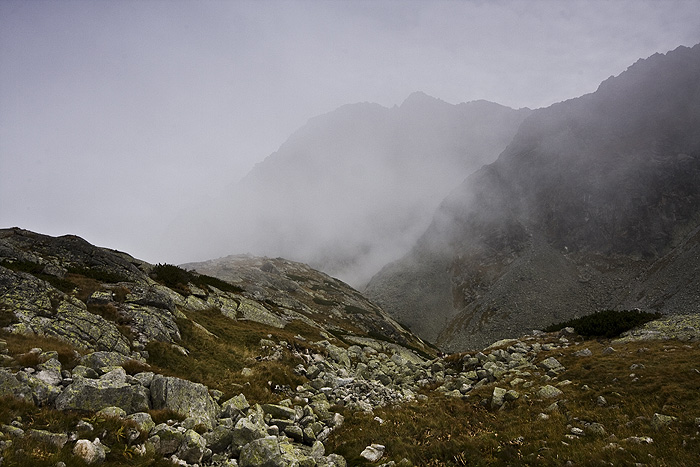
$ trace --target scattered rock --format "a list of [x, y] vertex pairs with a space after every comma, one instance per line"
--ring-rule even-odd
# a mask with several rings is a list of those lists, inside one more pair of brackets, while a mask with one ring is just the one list
[[656, 413], [654, 414], [651, 421], [651, 425], [654, 430], [659, 430], [670, 425], [675, 421], [677, 421], [677, 417]]
[[82, 439], [78, 440], [75, 445], [73, 450], [73, 454], [87, 464], [100, 464], [104, 462], [106, 455], [104, 447], [98, 437], [93, 441]]
[[548, 399], [560, 397], [564, 393], [559, 389], [550, 385], [546, 385], [538, 390], [537, 395], [541, 398]]
[[370, 462], [376, 462], [384, 455], [385, 446], [380, 444], [372, 444], [366, 447], [361, 453], [360, 456]]

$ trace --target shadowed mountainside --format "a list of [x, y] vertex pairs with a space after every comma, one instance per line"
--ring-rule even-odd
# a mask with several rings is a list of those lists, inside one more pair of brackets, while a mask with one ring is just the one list
[[497, 339], [601, 309], [637, 307], [667, 313], [700, 311], [699, 247], [700, 203], [700, 44], [640, 60], [622, 74], [604, 81], [596, 92], [536, 111], [524, 121], [514, 139], [496, 161], [471, 176], [441, 204], [430, 227], [408, 256], [384, 268], [368, 285], [366, 294], [419, 335], [449, 350], [483, 345]]

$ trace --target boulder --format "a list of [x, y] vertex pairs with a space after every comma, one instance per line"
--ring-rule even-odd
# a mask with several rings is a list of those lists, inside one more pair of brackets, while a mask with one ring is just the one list
[[548, 372], [559, 373], [565, 370], [564, 366], [556, 359], [553, 357], [549, 357], [539, 363], [538, 366]]
[[93, 442], [86, 439], [77, 440], [73, 450], [73, 455], [79, 458], [84, 462], [88, 464], [100, 464], [105, 461], [106, 454], [104, 448], [97, 437]]
[[659, 430], [670, 425], [672, 423], [678, 419], [673, 416], [666, 415], [658, 413], [654, 413], [651, 421], [651, 425], [654, 430]]
[[156, 453], [163, 456], [167, 456], [176, 452], [180, 447], [184, 439], [184, 433], [176, 428], [163, 423], [155, 426], [151, 431], [151, 436], [148, 441], [153, 447]]
[[221, 407], [221, 416], [236, 419], [240, 418], [250, 407], [250, 406], [243, 394], [239, 394], [224, 402]]
[[259, 415], [254, 413], [245, 418], [241, 418], [236, 424], [233, 430], [233, 446], [242, 447], [251, 442], [257, 439], [264, 438], [267, 434], [267, 427], [262, 419]]
[[282, 452], [278, 438], [273, 436], [269, 436], [263, 438], [257, 439], [245, 445], [241, 450], [239, 461], [240, 467], [284, 467], [289, 465]]
[[257, 302], [246, 298], [240, 297], [240, 303], [237, 310], [237, 315], [239, 319], [252, 321], [256, 322], [277, 328], [285, 328], [286, 323]]
[[220, 408], [210, 395], [207, 387], [201, 384], [174, 377], [166, 377], [159, 375], [155, 375], [150, 385], [151, 402], [154, 409], [170, 409], [186, 417], [194, 417], [199, 418], [202, 424], [211, 430], [215, 424]]
[[56, 358], [51, 358], [43, 363], [42, 363], [37, 366], [38, 371], [35, 375], [35, 377], [47, 384], [55, 386], [60, 384], [62, 381], [62, 374], [61, 376], [62, 367], [60, 361]]
[[370, 462], [376, 462], [384, 455], [385, 446], [378, 444], [372, 444], [366, 447], [361, 453], [360, 456]]
[[292, 408], [280, 405], [272, 404], [263, 404], [262, 408], [265, 413], [270, 415], [274, 418], [278, 419], [291, 420], [295, 420], [296, 416], [296, 411]]
[[190, 429], [184, 433], [183, 440], [176, 454], [177, 457], [185, 461], [189, 464], [196, 464], [200, 463], [205, 452], [206, 448], [206, 442], [204, 438], [194, 430]]
[[538, 390], [537, 394], [540, 398], [547, 399], [556, 398], [562, 395], [564, 393], [559, 389], [550, 385], [546, 385]]
[[130, 415], [125, 418], [134, 422], [135, 422], [139, 431], [147, 434], [156, 426], [150, 414], [146, 412], [138, 412]]
[[218, 425], [214, 430], [207, 432], [203, 435], [205, 439], [207, 448], [211, 449], [213, 453], [220, 453], [226, 451], [233, 441], [233, 432], [232, 428], [222, 425]]
[[119, 352], [101, 351], [97, 351], [88, 354], [81, 358], [80, 364], [85, 367], [92, 369], [97, 372], [100, 373], [101, 368], [120, 366], [130, 359], [125, 355]]
[[500, 408], [504, 404], [507, 391], [506, 389], [495, 387], [492, 394], [491, 405], [492, 408]]
[[39, 443], [45, 446], [51, 447], [54, 451], [60, 451], [68, 441], [68, 435], [61, 433], [53, 433], [45, 430], [35, 429], [29, 429], [26, 434], [32, 441], [34, 443]]
[[144, 412], [150, 409], [148, 390], [140, 385], [131, 385], [125, 382], [97, 379], [89, 379], [78, 377], [68, 386], [64, 390], [56, 399], [55, 405], [58, 410], [74, 410], [97, 411], [107, 407], [118, 407], [122, 409], [128, 414], [139, 412]]

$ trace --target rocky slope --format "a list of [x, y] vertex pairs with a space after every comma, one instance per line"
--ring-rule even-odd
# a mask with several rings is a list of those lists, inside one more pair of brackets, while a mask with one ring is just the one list
[[[590, 357], [569, 328], [558, 334], [537, 333], [514, 340], [497, 342], [484, 351], [441, 358], [356, 291], [304, 265], [280, 259], [237, 257], [197, 264], [198, 269], [221, 279], [171, 266], [153, 266], [116, 251], [96, 247], [75, 236], [54, 238], [18, 229], [0, 230], [0, 465], [72, 465], [78, 462], [91, 465], [334, 466], [356, 465], [417, 465], [392, 448], [371, 440], [358, 449], [346, 447], [359, 420], [385, 408], [406, 406], [408, 411], [429, 409], [431, 418], [441, 416], [428, 406], [432, 401], [453, 400], [501, 411], [545, 401], [564, 410], [567, 369], [558, 359], [566, 351]], [[680, 337], [689, 344], [697, 340], [698, 323], [690, 317], [656, 324], [655, 331], [630, 333], [629, 339]], [[607, 429], [601, 423], [576, 423], [575, 439]], [[664, 426], [687, 423], [672, 412], [651, 420]]]
[[627, 71], [602, 83], [597, 92], [536, 111], [523, 122], [516, 136], [496, 161], [471, 176], [441, 204], [432, 224], [409, 255], [383, 269], [370, 283], [365, 294], [420, 336], [450, 350], [477, 347], [497, 339], [606, 308], [638, 308], [666, 313], [700, 312], [698, 245], [700, 226], [700, 82], [700, 45], [684, 47], [634, 63]]
[[356, 286], [363, 286], [384, 264], [403, 255], [428, 225], [432, 214], [442, 199], [468, 175], [486, 163], [492, 162], [512, 138], [523, 119], [531, 112], [527, 109], [515, 110], [494, 103], [479, 101], [452, 105], [421, 93], [414, 93], [402, 105], [391, 108], [369, 103], [351, 104], [312, 119], [295, 133], [274, 153], [261, 162], [219, 202], [212, 201], [189, 211], [180, 224], [168, 231], [168, 242], [176, 242], [177, 237], [193, 230], [192, 225], [202, 227], [190, 238], [183, 238], [180, 247], [184, 252], [199, 249], [194, 257], [211, 258], [235, 252], [280, 256], [304, 262]]
[[[249, 405], [243, 393], [221, 401], [222, 395], [251, 387], [249, 376], [259, 372], [272, 379], [262, 392], [270, 394], [270, 403], [280, 399], [270, 391], [281, 385], [272, 385], [276, 378], [264, 364], [282, 359], [284, 354], [293, 362], [318, 363], [314, 377], [324, 377], [326, 354], [339, 361], [334, 371], [349, 366], [348, 345], [360, 344], [377, 357], [420, 365], [433, 350], [349, 286], [302, 264], [280, 259], [247, 257], [229, 258], [222, 267], [215, 261], [199, 267], [224, 277], [228, 282], [169, 265], [150, 265], [121, 252], [93, 246], [77, 236], [51, 237], [16, 228], [0, 230], [0, 323], [5, 340], [1, 340], [0, 396], [12, 396], [50, 409], [103, 412], [102, 416], [117, 416], [138, 425], [132, 448], [141, 455], [174, 456], [178, 462], [229, 465], [258, 465], [259, 456], [273, 456], [268, 450], [284, 450], [284, 456], [275, 459], [285, 465], [345, 465], [341, 456], [325, 456], [322, 442], [343, 418], [329, 411], [328, 392], [315, 383], [299, 390], [305, 395], [304, 404], [264, 405]], [[169, 371], [151, 365], [157, 352], [166, 366], [174, 358], [194, 358], [203, 337], [217, 339], [227, 322], [242, 328], [240, 337], [249, 340], [252, 329], [260, 345], [242, 349], [246, 364], [234, 383], [220, 385], [222, 391], [169, 374], [178, 374], [177, 362]], [[104, 461], [105, 451], [100, 443], [75, 437], [96, 434], [83, 426], [75, 427], [70, 437], [56, 433], [45, 434], [57, 452], [73, 441], [75, 454]], [[352, 403], [366, 407], [411, 397], [413, 393], [370, 384]], [[0, 429], [7, 441], [0, 441], [5, 450], [12, 447], [12, 439], [30, 440], [18, 424]], [[152, 422], [151, 410], [170, 410], [184, 419], [176, 425]], [[34, 342], [60, 350], [43, 349], [36, 346], [21, 354], [7, 349]], [[294, 344], [268, 340], [279, 333], [293, 338]], [[209, 359], [217, 361], [223, 356], [211, 355], [213, 347], [204, 347]], [[232, 344], [228, 351], [234, 353], [239, 348]]]

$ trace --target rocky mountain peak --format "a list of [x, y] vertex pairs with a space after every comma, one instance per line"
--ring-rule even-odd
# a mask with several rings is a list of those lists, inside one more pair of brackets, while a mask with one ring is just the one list
[[[651, 57], [603, 84], [597, 92], [532, 112], [498, 160], [472, 175], [442, 203], [429, 229], [406, 258], [385, 268], [367, 287], [368, 295], [422, 336], [451, 349], [477, 345], [550, 322], [602, 309], [629, 306], [668, 312], [698, 310], [690, 304], [700, 296], [696, 265], [692, 265], [700, 203], [700, 91], [700, 47], [694, 46]], [[639, 290], [640, 283], [655, 289], [660, 265], [688, 285], [662, 298], [655, 294], [630, 295], [629, 290]]]

